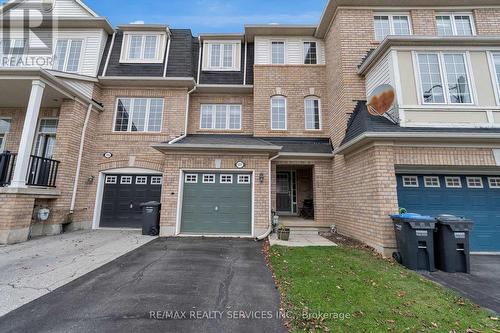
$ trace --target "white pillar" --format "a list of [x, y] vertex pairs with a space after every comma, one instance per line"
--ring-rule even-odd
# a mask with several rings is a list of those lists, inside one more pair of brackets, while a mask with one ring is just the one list
[[30, 158], [33, 146], [38, 120], [45, 84], [39, 80], [33, 80], [30, 96], [27, 109], [21, 138], [17, 157], [12, 181], [10, 187], [22, 188], [26, 186], [26, 181]]

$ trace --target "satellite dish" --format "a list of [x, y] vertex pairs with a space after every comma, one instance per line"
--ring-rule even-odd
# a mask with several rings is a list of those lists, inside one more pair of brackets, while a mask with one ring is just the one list
[[383, 84], [375, 88], [370, 95], [368, 99], [367, 105], [367, 109], [370, 114], [376, 116], [382, 116], [386, 114], [394, 107], [396, 98], [395, 90], [391, 85], [387, 84]]

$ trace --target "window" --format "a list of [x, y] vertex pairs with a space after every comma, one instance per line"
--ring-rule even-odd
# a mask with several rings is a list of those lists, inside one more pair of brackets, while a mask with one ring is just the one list
[[4, 118], [0, 118], [0, 153], [2, 153], [4, 151], [5, 147], [5, 142], [6, 134], [10, 131], [11, 121], [10, 119]]
[[0, 67], [4, 66], [9, 67], [14, 67], [18, 65], [18, 64], [22, 64], [22, 57], [25, 53], [26, 44], [24, 39], [6, 39], [4, 40], [0, 40]]
[[287, 104], [285, 96], [275, 96], [271, 98], [271, 126], [272, 130], [287, 130]]
[[223, 130], [241, 130], [241, 105], [211, 104], [201, 104], [200, 125], [200, 129]]
[[137, 176], [136, 179], [136, 185], [147, 185], [148, 181], [148, 177], [146, 176]]
[[215, 183], [215, 174], [204, 174], [203, 177], [203, 183]]
[[196, 174], [186, 174], [185, 177], [185, 183], [194, 184], [194, 183], [198, 183], [198, 175]]
[[205, 53], [206, 61], [204, 61], [204, 70], [225, 71], [240, 71], [240, 67], [241, 43], [240, 41], [235, 41], [219, 42], [211, 41], [209, 42], [205, 42], [204, 47], [206, 49]]
[[129, 33], [124, 33], [120, 62], [133, 63], [162, 63], [164, 59], [164, 51], [163, 53], [164, 45], [165, 35], [160, 33]]
[[499, 189], [500, 187], [500, 177], [492, 177], [488, 178], [489, 182], [489, 186], [490, 188]]
[[163, 99], [157, 98], [150, 99], [144, 98], [119, 98], [117, 102], [117, 108], [115, 124], [115, 131], [124, 132], [161, 132], [163, 113], [164, 103]]
[[304, 64], [317, 64], [317, 43], [315, 42], [304, 42]]
[[161, 176], [152, 176], [151, 179], [151, 185], [162, 185], [163, 177]]
[[79, 68], [83, 45], [83, 40], [59, 39], [56, 44], [53, 69], [60, 71], [74, 72], [78, 72]]
[[229, 175], [221, 174], [220, 177], [220, 183], [223, 184], [232, 184], [233, 182], [233, 175]]
[[238, 184], [250, 184], [251, 182], [251, 176], [249, 175], [238, 175]]
[[105, 180], [105, 184], [117, 184], [117, 178], [119, 177], [115, 176], [106, 176]]
[[121, 176], [120, 180], [120, 184], [128, 185], [132, 184], [132, 176]]
[[418, 56], [418, 64], [422, 99], [424, 104], [473, 104], [471, 89], [471, 85], [467, 66], [466, 55], [463, 53], [420, 53]]
[[440, 36], [470, 36], [474, 35], [472, 15], [470, 14], [441, 14], [436, 16], [436, 22], [438, 34]]
[[58, 118], [42, 118], [39, 122], [37, 135], [34, 149], [33, 154], [37, 156], [52, 159], [56, 143], [56, 137], [58, 125]]
[[500, 96], [500, 53], [494, 53], [496, 54], [492, 54], [494, 71], [495, 81], [496, 87], [498, 94], [499, 98]]
[[425, 187], [432, 188], [439, 188], [440, 186], [440, 182], [439, 177], [435, 176], [425, 176], [424, 179]]
[[309, 97], [305, 99], [305, 130], [321, 130], [320, 109], [320, 99], [316, 97]]
[[411, 35], [409, 17], [408, 15], [378, 15], [374, 17], [375, 37], [376, 41], [382, 41], [389, 35]]
[[468, 188], [483, 188], [483, 182], [481, 177], [467, 177], [467, 184]]
[[285, 42], [283, 41], [272, 41], [271, 44], [271, 63], [274, 64], [285, 64]]
[[418, 181], [418, 177], [416, 176], [403, 176], [403, 186], [406, 187], [419, 187]]
[[449, 188], [461, 188], [462, 186], [460, 177], [445, 177], [446, 187]]

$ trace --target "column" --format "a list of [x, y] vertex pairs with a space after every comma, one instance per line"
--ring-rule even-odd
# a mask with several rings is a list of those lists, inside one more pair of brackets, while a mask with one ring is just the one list
[[17, 157], [12, 181], [10, 187], [21, 188], [26, 187], [26, 181], [32, 149], [34, 141], [38, 120], [45, 84], [39, 80], [32, 80], [32, 86], [24, 123]]

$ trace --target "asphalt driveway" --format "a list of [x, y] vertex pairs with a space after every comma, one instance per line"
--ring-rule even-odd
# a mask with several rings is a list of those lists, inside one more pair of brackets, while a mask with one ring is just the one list
[[471, 255], [471, 274], [455, 273], [447, 273], [440, 271], [429, 273], [424, 273], [425, 276], [443, 286], [454, 290], [460, 293], [482, 307], [493, 311], [500, 314], [500, 256], [476, 255]]
[[46, 295], [0, 318], [0, 332], [186, 332], [286, 332], [281, 320], [277, 314], [279, 307], [279, 296], [261, 251], [261, 244], [251, 240], [183, 238], [179, 239], [157, 239]]

